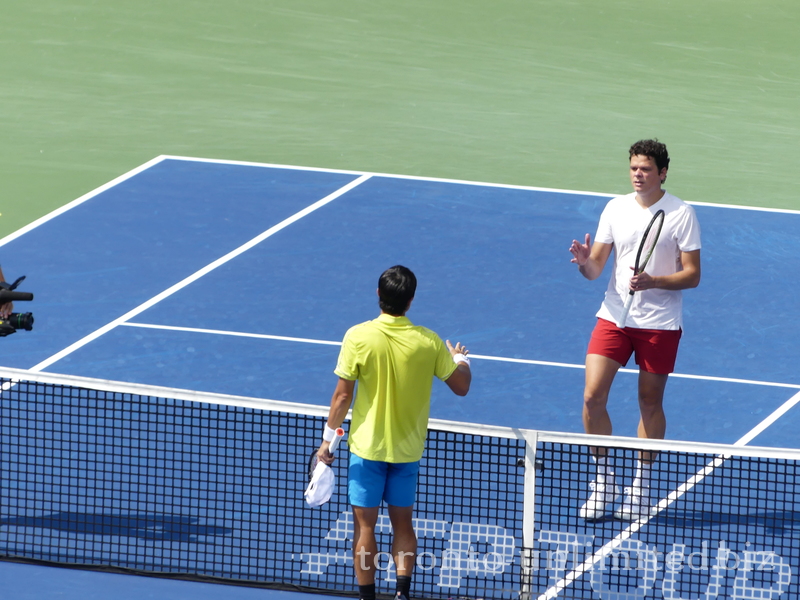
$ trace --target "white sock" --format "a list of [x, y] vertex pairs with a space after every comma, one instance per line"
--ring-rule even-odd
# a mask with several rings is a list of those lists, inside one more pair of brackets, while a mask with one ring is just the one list
[[614, 485], [615, 479], [615, 475], [613, 469], [607, 456], [594, 456], [597, 467], [597, 475], [596, 480], [598, 485]]
[[637, 460], [637, 466], [634, 479], [632, 485], [633, 488], [645, 489], [645, 490], [649, 489], [650, 485], [652, 463], [644, 463], [640, 460]]

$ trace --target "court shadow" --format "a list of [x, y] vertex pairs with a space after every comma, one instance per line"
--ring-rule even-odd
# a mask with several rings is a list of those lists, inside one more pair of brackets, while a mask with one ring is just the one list
[[686, 511], [670, 509], [659, 514], [650, 520], [650, 524], [664, 526], [674, 529], [730, 529], [738, 527], [758, 527], [773, 535], [783, 535], [800, 533], [800, 512], [794, 511], [765, 511], [743, 514], [708, 511]]
[[232, 534], [234, 529], [212, 525], [200, 525], [197, 518], [177, 515], [136, 513], [132, 514], [100, 514], [69, 512], [58, 512], [53, 514], [0, 519], [0, 525], [7, 527], [18, 527], [55, 530], [77, 534], [88, 535], [133, 537], [142, 539], [184, 542], [198, 542], [198, 538], [210, 538]]

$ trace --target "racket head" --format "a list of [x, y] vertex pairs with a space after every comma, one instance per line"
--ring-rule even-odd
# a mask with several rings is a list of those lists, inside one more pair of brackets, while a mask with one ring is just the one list
[[664, 210], [658, 210], [653, 216], [642, 237], [639, 248], [637, 252], [634, 273], [639, 274], [644, 270], [656, 247], [664, 221], [665, 215]]
[[314, 449], [311, 453], [308, 460], [307, 469], [307, 478], [309, 482], [311, 481], [316, 468], [319, 461], [318, 456], [318, 450]]

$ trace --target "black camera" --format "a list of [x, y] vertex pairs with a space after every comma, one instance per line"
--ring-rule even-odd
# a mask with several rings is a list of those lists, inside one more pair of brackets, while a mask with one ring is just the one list
[[[32, 313], [12, 313], [6, 318], [0, 318], [0, 337], [4, 337], [13, 333], [19, 329], [27, 330], [28, 331], [32, 330], [34, 321]], [[22, 276], [13, 283], [0, 282], [0, 305], [15, 301], [29, 301], [33, 300], [33, 294], [24, 292], [14, 292], [19, 283], [26, 278]]]
[[34, 321], [33, 314], [29, 312], [27, 313], [11, 313], [8, 318], [4, 319], [0, 318], [0, 337], [4, 337], [20, 329], [28, 331], [32, 330]]

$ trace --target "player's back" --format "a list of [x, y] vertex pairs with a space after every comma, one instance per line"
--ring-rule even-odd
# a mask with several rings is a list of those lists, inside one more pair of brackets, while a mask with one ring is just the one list
[[336, 373], [341, 377], [358, 380], [350, 440], [351, 448], [363, 458], [393, 462], [410, 462], [419, 459], [422, 453], [430, 406], [430, 396], [433, 378], [447, 365], [453, 364], [441, 339], [427, 328], [413, 325], [408, 318], [382, 314], [377, 319], [352, 327], [346, 335]]

